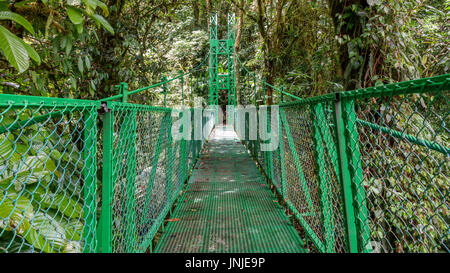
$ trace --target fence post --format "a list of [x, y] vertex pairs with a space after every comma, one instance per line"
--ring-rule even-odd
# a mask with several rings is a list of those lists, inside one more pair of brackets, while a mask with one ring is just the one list
[[[271, 180], [273, 184], [273, 151], [269, 150], [270, 151], [266, 151], [268, 160], [267, 159], [268, 173], [269, 180]], [[268, 135], [273, 136], [272, 132], [271, 121], [271, 106], [268, 107], [267, 116], [267, 123], [268, 131], [267, 129]]]
[[113, 172], [113, 140], [114, 118], [114, 110], [108, 109], [104, 116], [103, 125], [103, 158], [102, 181], [102, 208], [100, 222], [99, 226], [101, 235], [97, 252], [107, 253], [111, 253], [112, 245], [111, 247], [112, 229], [112, 194]]
[[171, 132], [172, 125], [172, 121], [171, 112], [167, 113], [168, 117], [168, 125], [167, 130], [168, 134], [167, 149], [168, 158], [167, 179], [168, 185], [167, 189], [168, 189], [167, 195], [169, 202], [173, 203], [172, 202], [173, 194], [173, 170], [172, 166], [174, 166], [173, 140]]
[[346, 223], [347, 239], [350, 253], [357, 253], [358, 251], [357, 232], [353, 201], [352, 181], [349, 170], [349, 159], [347, 153], [347, 143], [345, 131], [346, 131], [345, 125], [349, 122], [343, 120], [348, 118], [347, 114], [343, 112], [343, 108], [340, 93], [336, 93], [335, 106], [335, 114], [336, 138], [338, 142], [337, 148], [340, 165], [341, 186], [343, 194]]
[[182, 75], [180, 79], [181, 84], [182, 100], [182, 104], [184, 107], [184, 75], [182, 70], [179, 71]]
[[164, 98], [164, 107], [168, 106], [167, 105], [166, 103], [167, 89], [167, 82], [166, 84], [167, 79], [164, 75], [161, 80], [162, 80], [163, 83], [164, 81], [162, 88], [163, 88]]
[[323, 143], [326, 139], [321, 135], [321, 131], [323, 131], [323, 127], [328, 126], [326, 122], [325, 117], [323, 114], [323, 106], [321, 102], [311, 106], [311, 118], [313, 126], [316, 166], [319, 178], [319, 186], [321, 202], [321, 208], [324, 225], [325, 241], [326, 252], [331, 253], [335, 252], [334, 228], [333, 217], [332, 201], [330, 197], [330, 191], [332, 190], [328, 179], [332, 178], [327, 176], [327, 172], [325, 164], [325, 151]]
[[125, 135], [129, 135], [129, 140], [130, 145], [126, 148], [127, 156], [127, 170], [126, 193], [126, 231], [125, 229], [126, 238], [127, 252], [133, 252], [137, 249], [136, 238], [136, 221], [135, 184], [135, 180], [136, 174], [135, 175], [136, 164], [136, 140], [137, 120], [136, 122], [137, 115], [136, 110], [133, 110], [130, 115], [130, 119], [125, 121], [130, 123], [130, 131]]
[[355, 212], [358, 244], [358, 251], [363, 252], [371, 252], [372, 250], [369, 243], [370, 237], [370, 231], [367, 207], [366, 195], [364, 185], [360, 150], [358, 129], [356, 125], [355, 100], [353, 99], [344, 99], [342, 102], [342, 113], [344, 116], [345, 126], [347, 141], [347, 156], [349, 159], [349, 170], [352, 183], [353, 197], [353, 203]]
[[85, 224], [83, 232], [83, 238], [85, 239], [84, 246], [84, 252], [87, 253], [96, 251], [96, 241], [98, 238], [96, 234], [96, 228], [97, 224], [96, 218], [97, 212], [96, 214], [97, 207], [96, 203], [97, 181], [97, 136], [97, 113], [96, 109], [91, 109], [86, 112], [83, 117], [85, 126], [83, 134], [84, 142], [84, 149], [83, 153], [84, 163], [83, 173], [84, 179], [84, 198], [85, 202], [84, 207], [84, 216]]
[[121, 82], [120, 85], [120, 94], [122, 94], [122, 102], [127, 102], [128, 94], [128, 84], [125, 82]]
[[285, 160], [284, 147], [283, 132], [281, 116], [281, 107], [280, 107], [278, 115], [279, 121], [279, 158], [280, 162], [281, 178], [281, 192], [284, 200], [287, 200], [286, 181], [286, 175]]
[[[186, 175], [186, 141], [183, 136], [183, 138], [180, 141], [181, 148], [180, 146], [181, 158], [182, 165], [181, 174], [182, 174], [181, 178], [181, 182], [182, 184], [185, 180], [187, 176]], [[183, 116], [184, 112], [183, 111], [179, 113], [180, 120]], [[182, 124], [180, 127], [180, 131], [182, 129], [184, 135], [184, 130], [186, 130]]]
[[256, 100], [257, 96], [257, 85], [256, 76], [255, 74], [253, 75], [254, 81], [254, 104], [256, 107], [257, 103], [257, 98]]

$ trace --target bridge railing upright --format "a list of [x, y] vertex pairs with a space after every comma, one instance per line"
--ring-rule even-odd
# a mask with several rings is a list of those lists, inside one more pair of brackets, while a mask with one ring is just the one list
[[[263, 142], [258, 134], [258, 140], [243, 140], [251, 153], [258, 162], [304, 230], [312, 250], [322, 252], [450, 252], [450, 239], [448, 216], [449, 164], [449, 104], [450, 74], [434, 77], [303, 99], [279, 104], [279, 147], [274, 151], [261, 151], [260, 146]], [[271, 119], [267, 116], [258, 116], [258, 129], [263, 118]], [[245, 124], [248, 128], [248, 116]]]

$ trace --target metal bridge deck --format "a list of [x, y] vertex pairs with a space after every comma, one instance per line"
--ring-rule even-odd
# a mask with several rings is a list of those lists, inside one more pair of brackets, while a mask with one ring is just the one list
[[231, 127], [216, 127], [212, 133], [208, 142], [205, 147], [195, 168], [185, 192], [180, 199], [170, 221], [165, 228], [155, 248], [155, 252], [209, 253], [214, 252], [265, 253], [272, 252], [304, 252], [303, 243], [293, 226], [267, 185], [262, 175]]

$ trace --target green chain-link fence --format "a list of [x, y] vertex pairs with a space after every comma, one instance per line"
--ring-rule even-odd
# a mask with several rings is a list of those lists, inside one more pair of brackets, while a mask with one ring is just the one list
[[[443, 76], [299, 100], [280, 90], [297, 101], [281, 103], [279, 110], [279, 146], [275, 151], [265, 152], [260, 149], [261, 138], [243, 141], [302, 226], [314, 252], [449, 252], [448, 184], [449, 168], [448, 127], [450, 75]], [[121, 85], [121, 94], [103, 104], [92, 101], [6, 95], [0, 93], [0, 252], [141, 252], [151, 249], [154, 237], [179, 194], [205, 139], [173, 141], [170, 131], [175, 120], [169, 108], [126, 103], [127, 96], [139, 92], [126, 90], [126, 85]], [[185, 79], [190, 74], [178, 76], [183, 90], [195, 81]], [[200, 120], [211, 132], [214, 116], [210, 115]], [[262, 119], [271, 120], [268, 116], [257, 116], [257, 123], [260, 127]], [[172, 79], [154, 86], [164, 88]], [[248, 133], [250, 121], [247, 115], [245, 129]]]
[[[192, 70], [151, 86], [129, 92], [126, 82], [119, 85], [119, 95], [100, 101], [49, 98], [0, 94], [0, 252], [142, 252], [152, 249], [152, 241], [183, 187], [205, 140], [204, 134], [200, 140], [172, 140], [172, 123], [180, 118], [172, 116], [172, 108], [158, 107], [127, 103], [127, 99], [136, 103], [153, 100], [160, 101], [164, 105], [181, 91], [180, 103], [190, 105], [191, 127], [194, 127], [194, 94], [205, 94], [207, 74], [203, 62]], [[207, 136], [212, 131], [214, 119], [212, 111], [196, 110], [202, 115], [200, 122]]]
[[97, 109], [100, 103], [88, 101], [5, 95], [0, 95], [0, 252], [91, 252], [96, 250], [96, 208], [97, 168], [96, 164], [97, 136]]
[[[448, 191], [449, 187], [449, 103], [450, 75], [436, 77], [298, 100], [280, 104], [279, 148], [275, 151], [262, 152], [259, 148], [262, 139], [251, 140], [245, 139], [244, 143], [277, 189], [301, 225], [307, 237], [313, 244], [311, 251], [330, 252], [449, 252], [450, 248]], [[248, 132], [249, 116], [245, 126]]]
[[[205, 139], [194, 140], [194, 113], [191, 114], [191, 139], [176, 141], [172, 138], [172, 125], [177, 117], [172, 117], [172, 109], [115, 102], [110, 102], [104, 121], [103, 136], [103, 173], [101, 233], [101, 252], [143, 252], [152, 247], [152, 241], [155, 235], [179, 194], [190, 171], [193, 167]], [[212, 115], [202, 119], [202, 127], [208, 126], [207, 135], [211, 130]], [[181, 128], [175, 126], [175, 130], [189, 130], [189, 128]], [[188, 111], [194, 112], [194, 108]]]

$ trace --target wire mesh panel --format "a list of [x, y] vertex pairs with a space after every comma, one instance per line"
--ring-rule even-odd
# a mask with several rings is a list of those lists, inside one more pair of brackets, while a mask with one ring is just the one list
[[280, 170], [283, 187], [282, 193], [289, 206], [295, 213], [306, 233], [320, 252], [449, 252], [448, 203], [449, 149], [447, 145], [449, 136], [447, 127], [449, 110], [449, 75], [444, 76], [346, 92], [301, 100], [293, 103], [283, 103], [280, 112], [282, 123], [280, 143]]
[[[194, 121], [189, 123], [190, 128], [181, 128], [185, 125], [176, 122], [181, 116], [173, 115], [171, 108], [156, 107], [116, 102], [109, 102], [104, 124], [104, 148], [106, 152], [103, 168], [104, 178], [102, 220], [102, 252], [143, 252], [152, 247], [152, 241], [154, 237], [179, 194], [198, 155], [205, 138], [194, 139]], [[174, 139], [172, 133], [185, 130], [189, 130], [190, 139]], [[203, 120], [203, 126], [210, 126], [212, 118], [208, 115], [206, 119], [200, 117], [200, 124]], [[198, 110], [203, 114], [202, 108]], [[108, 207], [109, 202], [113, 205]], [[207, 132], [212, 129], [208, 127]]]
[[0, 93], [0, 252], [94, 252], [96, 248], [96, 198], [97, 176], [96, 152], [97, 148], [97, 113], [98, 103], [89, 101], [6, 95]]
[[285, 170], [279, 170], [285, 173], [285, 185], [284, 194], [305, 229], [306, 233], [315, 244], [319, 251], [330, 252], [346, 252], [346, 246], [343, 204], [341, 188], [339, 180], [339, 170], [336, 146], [333, 128], [333, 117], [329, 114], [331, 106], [329, 100], [321, 103], [286, 104], [280, 111], [282, 123], [281, 144], [283, 151], [281, 157]]
[[[439, 77], [397, 84], [343, 94], [342, 111], [347, 118], [345, 125], [346, 135], [349, 140], [348, 153], [354, 160], [349, 161], [349, 168], [352, 173], [352, 181], [355, 187], [354, 198], [356, 219], [359, 238], [359, 251], [384, 252], [450, 252], [448, 191], [449, 187], [449, 127], [448, 129], [450, 107], [449, 102], [450, 76]], [[356, 147], [353, 142], [359, 143]]]
[[[449, 252], [450, 237], [448, 225], [448, 203], [449, 149], [447, 145], [449, 138], [447, 125], [449, 121], [449, 75], [321, 96], [281, 104], [280, 115], [281, 124], [279, 149], [265, 153], [260, 149], [261, 139], [243, 141], [275, 186], [281, 185], [281, 194], [299, 221], [308, 237], [314, 244], [315, 249], [322, 252]], [[258, 120], [258, 129], [261, 125], [261, 116]]]

